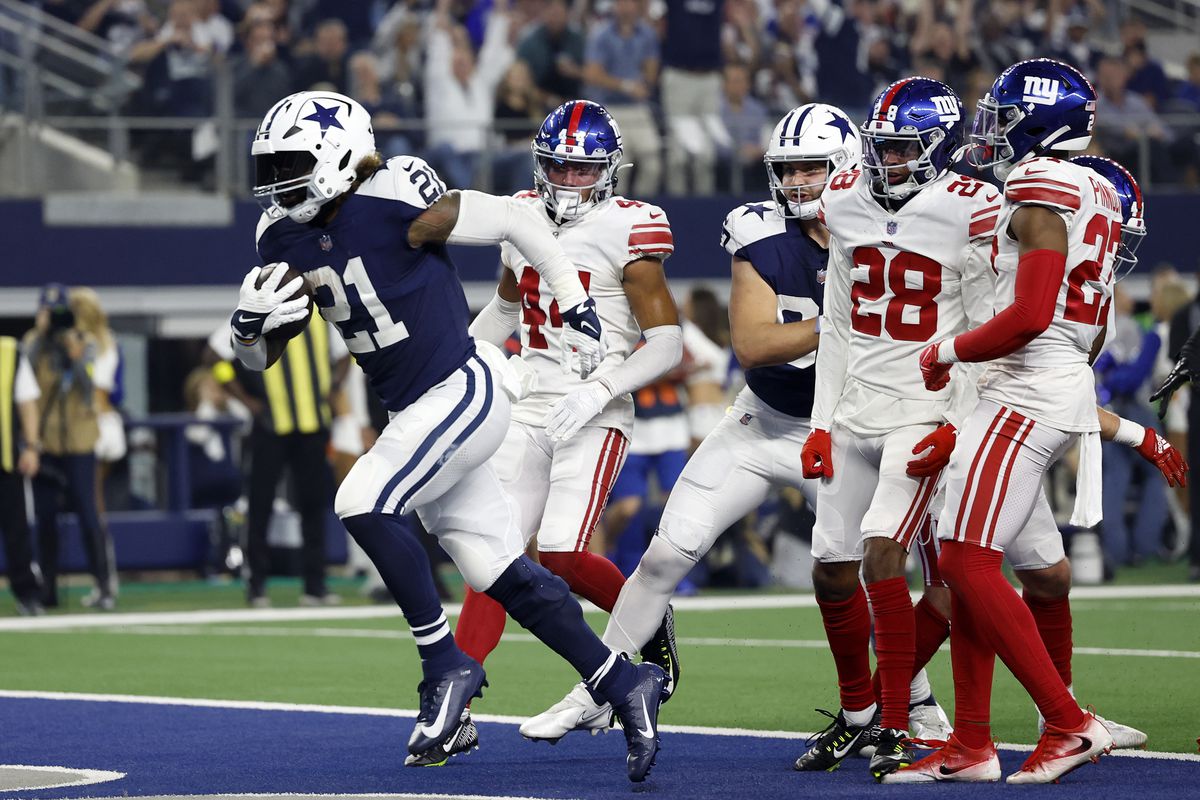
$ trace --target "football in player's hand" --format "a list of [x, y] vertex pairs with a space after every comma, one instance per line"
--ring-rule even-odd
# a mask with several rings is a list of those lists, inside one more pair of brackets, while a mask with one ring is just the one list
[[[284, 325], [266, 334], [266, 338], [287, 341], [303, 332], [309, 323], [311, 317], [314, 304], [313, 298], [306, 285], [302, 283], [299, 289], [287, 299], [292, 300], [305, 296], [309, 298], [308, 306], [309, 314], [298, 321]], [[277, 265], [268, 265], [263, 267], [256, 281], [256, 287], [261, 288], [266, 281], [277, 267]], [[289, 266], [286, 271], [278, 286], [283, 287], [303, 274], [298, 270]]]

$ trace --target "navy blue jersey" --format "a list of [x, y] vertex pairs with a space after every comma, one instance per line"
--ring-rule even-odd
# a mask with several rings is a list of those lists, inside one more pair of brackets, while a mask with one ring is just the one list
[[408, 243], [408, 228], [446, 189], [432, 169], [416, 157], [394, 157], [347, 199], [333, 220], [324, 226], [296, 223], [287, 218], [271, 222], [264, 216], [259, 224], [258, 251], [263, 263], [285, 262], [302, 273], [322, 316], [336, 325], [382, 403], [390, 411], [402, 410], [462, 366], [474, 352], [474, 342], [467, 332], [470, 316], [460, 279], [444, 245], [413, 248]]
[[[821, 312], [828, 252], [804, 233], [796, 220], [786, 220], [778, 214], [772, 202], [741, 205], [728, 214], [723, 225], [722, 244], [731, 255], [748, 261], [777, 295], [777, 319], [781, 322], [794, 322], [817, 317]], [[811, 415], [815, 385], [815, 352], [787, 364], [754, 368], [745, 371], [746, 384], [762, 400], [775, 410], [794, 417], [807, 418]]]

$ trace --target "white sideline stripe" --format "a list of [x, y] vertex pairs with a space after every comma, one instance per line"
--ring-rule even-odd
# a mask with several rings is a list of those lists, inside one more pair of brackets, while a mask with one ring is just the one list
[[349, 800], [551, 800], [529, 796], [445, 794], [437, 793], [315, 793], [302, 792], [280, 793], [222, 793], [213, 794], [139, 795], [124, 795], [118, 798], [96, 798], [96, 800], [135, 800], [139, 798], [158, 800], [206, 800], [210, 798], [221, 798], [221, 800], [237, 800], [241, 798], [345, 798]]
[[[350, 706], [338, 706], [260, 701], [244, 701], [171, 697], [17, 690], [0, 690], [0, 699], [33, 699], [86, 702], [103, 702], [207, 708], [317, 713], [339, 715], [354, 715], [401, 718], [416, 718], [417, 710]], [[814, 736], [812, 732], [805, 732], [682, 725], [661, 725], [659, 729], [665, 732], [711, 736], [729, 736], [774, 739], [802, 740]], [[1200, 763], [1200, 755], [1183, 753], [1140, 751], [1113, 751], [1112, 756], [1174, 760]], [[520, 725], [526, 717], [506, 715], [472, 714], [472, 718], [481, 722]], [[1020, 751], [1032, 751], [1035, 746], [1026, 744], [1001, 744], [1001, 749]]]
[[[259, 626], [228, 627], [172, 626], [135, 626], [111, 625], [104, 628], [93, 628], [93, 632], [120, 635], [221, 636], [372, 639], [383, 640], [410, 640], [414, 637], [408, 631], [384, 629], [265, 627]], [[749, 639], [702, 637], [679, 637], [678, 643], [685, 646], [809, 649], [829, 649], [826, 640], [783, 639]], [[1200, 659], [1200, 651], [1082, 647], [1075, 647], [1073, 653], [1077, 655], [1127, 657]], [[523, 633], [504, 633], [502, 641], [522, 643], [540, 643], [536, 637]], [[55, 628], [36, 632], [53, 633], [75, 633], [72, 629]], [[943, 645], [941, 649], [948, 652], [948, 645]]]
[[82, 769], [73, 767], [59, 766], [4, 764], [0, 764], [0, 775], [5, 770], [15, 770], [35, 772], [67, 773], [77, 775], [78, 779], [40, 786], [24, 786], [0, 787], [0, 792], [10, 793], [20, 791], [49, 790], [107, 782], [121, 779], [126, 777], [126, 773], [106, 770]]
[[[204, 610], [175, 612], [144, 612], [108, 614], [86, 613], [24, 618], [0, 619], [0, 632], [64, 628], [81, 628], [143, 625], [200, 624], [235, 622], [257, 622], [401, 618], [400, 608], [394, 606], [355, 606], [335, 608], [251, 609]], [[815, 596], [807, 594], [756, 595], [675, 598], [671, 602], [677, 611], [733, 611], [763, 609], [816, 608]], [[1163, 585], [1159, 586], [1122, 586], [1074, 587], [1071, 592], [1071, 598], [1083, 600], [1180, 598], [1200, 598], [1200, 585]], [[445, 604], [446, 615], [458, 615], [461, 610], [461, 604]], [[585, 602], [584, 611], [599, 613], [599, 609]], [[912, 592], [914, 601], [920, 598], [921, 592]]]

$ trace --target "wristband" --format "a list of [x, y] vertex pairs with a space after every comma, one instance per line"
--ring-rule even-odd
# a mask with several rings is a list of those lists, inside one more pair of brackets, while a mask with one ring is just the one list
[[1118, 427], [1113, 440], [1114, 442], [1136, 448], [1141, 445], [1145, 437], [1146, 429], [1140, 424], [1124, 418], [1119, 418]]

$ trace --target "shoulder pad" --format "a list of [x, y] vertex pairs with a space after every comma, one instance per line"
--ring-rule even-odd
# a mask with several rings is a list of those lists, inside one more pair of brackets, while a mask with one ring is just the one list
[[1022, 204], [1041, 205], [1060, 210], [1077, 211], [1081, 206], [1080, 172], [1075, 171], [1082, 168], [1059, 159], [1043, 157], [1032, 159], [1017, 166], [1007, 179], [1004, 188], [1005, 199], [1012, 204]]
[[388, 160], [384, 166], [358, 188], [357, 195], [398, 201], [419, 209], [426, 209], [446, 192], [446, 185], [432, 168], [423, 160], [414, 156], [397, 156]]
[[722, 230], [722, 244], [730, 255], [736, 255], [750, 244], [785, 231], [785, 223], [770, 200], [765, 202], [744, 204], [733, 209], [725, 218]]
[[673, 236], [668, 218], [661, 207], [651, 204], [615, 196], [612, 201], [616, 209], [629, 224], [628, 249], [628, 260], [632, 261], [649, 257], [665, 261], [673, 252]]

